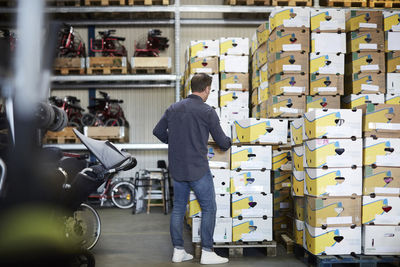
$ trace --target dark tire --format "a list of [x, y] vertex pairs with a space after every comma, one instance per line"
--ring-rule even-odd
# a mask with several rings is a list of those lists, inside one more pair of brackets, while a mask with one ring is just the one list
[[105, 122], [105, 126], [111, 126], [116, 127], [121, 126], [119, 120], [117, 119], [109, 119]]
[[65, 111], [55, 106], [50, 106], [53, 108], [55, 115], [55, 117], [52, 124], [49, 126], [49, 130], [52, 131], [56, 132], [60, 131], [66, 127], [68, 123], [68, 119], [67, 115]]
[[95, 124], [96, 120], [95, 116], [93, 114], [89, 113], [85, 113], [85, 115], [84, 113], [81, 119], [81, 124], [84, 126], [93, 126]]
[[51, 105], [50, 105], [46, 103], [39, 103], [39, 105], [36, 111], [36, 118], [38, 123], [38, 127], [43, 129], [47, 129], [51, 125], [54, 120], [55, 116], [55, 113]]

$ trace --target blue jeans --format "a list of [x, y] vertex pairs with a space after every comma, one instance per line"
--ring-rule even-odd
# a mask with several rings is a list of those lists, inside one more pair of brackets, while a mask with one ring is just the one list
[[193, 190], [200, 205], [201, 209], [201, 227], [200, 231], [202, 248], [210, 251], [213, 247], [213, 238], [216, 216], [216, 210], [215, 193], [213, 179], [209, 169], [203, 177], [196, 181], [187, 181], [181, 182], [173, 180], [174, 190], [174, 204], [170, 224], [170, 232], [173, 246], [176, 248], [183, 248], [184, 244], [183, 237], [183, 227], [184, 217], [191, 189]]

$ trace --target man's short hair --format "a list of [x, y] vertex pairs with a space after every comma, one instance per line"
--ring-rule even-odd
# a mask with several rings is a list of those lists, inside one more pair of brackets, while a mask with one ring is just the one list
[[207, 86], [211, 86], [212, 81], [212, 77], [211, 76], [204, 73], [199, 73], [201, 74], [196, 74], [192, 77], [191, 82], [191, 88], [192, 92], [203, 92], [206, 88]]

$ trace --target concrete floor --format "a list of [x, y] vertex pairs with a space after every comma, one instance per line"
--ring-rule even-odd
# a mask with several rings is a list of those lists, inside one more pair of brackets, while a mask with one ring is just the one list
[[[138, 214], [132, 215], [130, 210], [123, 210], [115, 208], [108, 208], [106, 209], [98, 209], [102, 223], [102, 232], [98, 243], [93, 250], [96, 260], [96, 266], [102, 267], [153, 266], [171, 266], [178, 267], [195, 266], [199, 264], [199, 260], [195, 260], [183, 263], [171, 263], [172, 249], [169, 233], [169, 215], [165, 215], [159, 210], [155, 209], [151, 214]], [[231, 258], [228, 264], [218, 266], [267, 266], [271, 267], [278, 266], [306, 266], [291, 255], [286, 255], [283, 249], [278, 249], [278, 256], [270, 258], [265, 256], [262, 251], [253, 251], [252, 255], [246, 255], [242, 258]], [[188, 252], [193, 253], [190, 231], [186, 228], [184, 233], [185, 243], [185, 247]]]

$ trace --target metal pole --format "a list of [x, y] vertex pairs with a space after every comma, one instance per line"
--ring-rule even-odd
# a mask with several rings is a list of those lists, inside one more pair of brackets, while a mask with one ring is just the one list
[[180, 76], [181, 78], [180, 71], [180, 42], [180, 13], [180, 0], [175, 0], [175, 15], [174, 13], [175, 21], [175, 71], [176, 75], [175, 92], [175, 100], [177, 103], [180, 99]]

